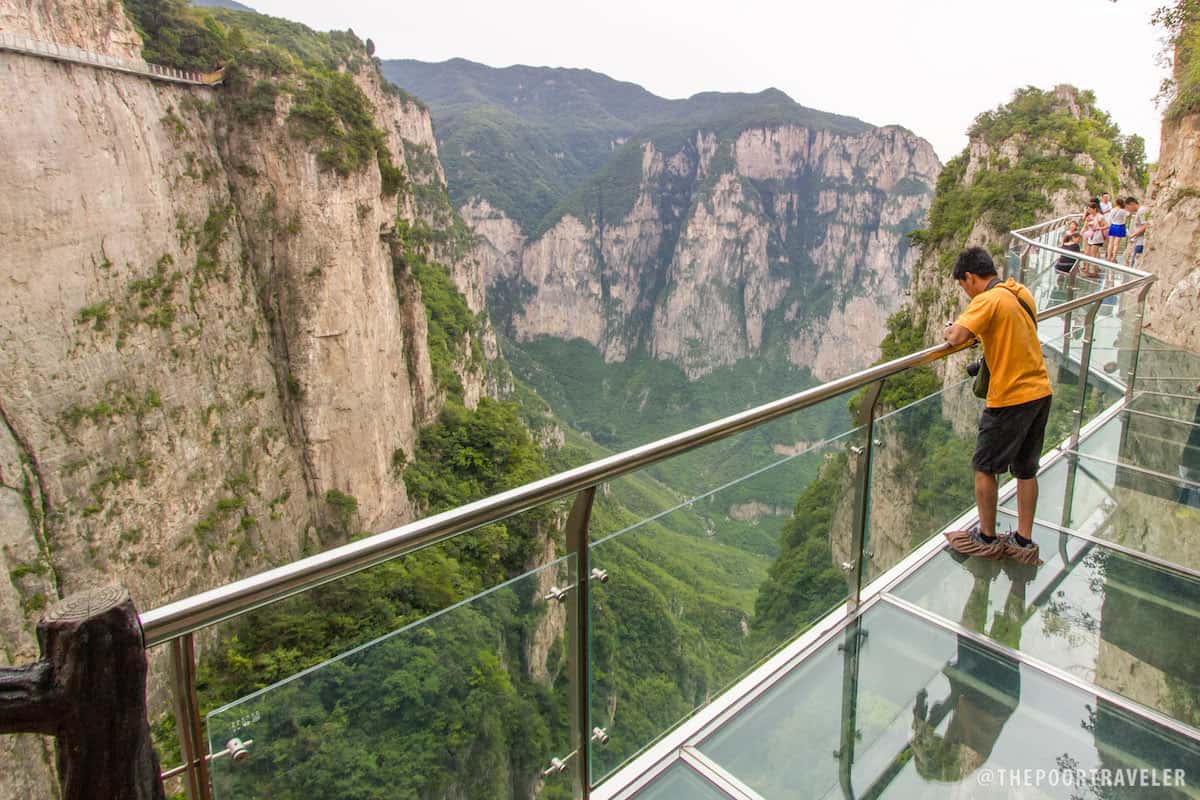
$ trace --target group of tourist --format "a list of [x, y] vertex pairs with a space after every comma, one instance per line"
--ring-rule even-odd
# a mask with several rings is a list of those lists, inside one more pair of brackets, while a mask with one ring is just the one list
[[[1072, 219], [1060, 245], [1065, 249], [1133, 267], [1139, 255], [1144, 252], [1144, 237], [1150, 221], [1135, 196], [1119, 197], [1113, 202], [1109, 193], [1105, 192], [1098, 198], [1092, 198], [1084, 209], [1082, 225]], [[1079, 260], [1063, 255], [1054, 266], [1059, 272], [1068, 273], [1074, 270]], [[1096, 278], [1100, 276], [1099, 266], [1085, 261], [1078, 271], [1083, 277]]]

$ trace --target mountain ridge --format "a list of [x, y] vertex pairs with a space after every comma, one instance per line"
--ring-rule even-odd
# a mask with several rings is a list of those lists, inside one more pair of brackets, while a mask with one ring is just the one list
[[701, 92], [680, 100], [657, 96], [639, 85], [587, 69], [520, 65], [497, 68], [460, 58], [435, 63], [406, 59], [382, 61], [383, 75], [429, 103], [454, 204], [460, 207], [475, 197], [485, 200], [518, 222], [526, 236], [542, 232], [559, 219], [555, 207], [609, 164], [621, 146], [634, 141], [655, 141], [661, 149], [667, 138], [682, 147], [699, 128], [734, 133], [758, 125], [797, 124], [816, 129], [861, 132], [875, 127], [861, 120], [805, 107], [774, 86], [755, 93]]

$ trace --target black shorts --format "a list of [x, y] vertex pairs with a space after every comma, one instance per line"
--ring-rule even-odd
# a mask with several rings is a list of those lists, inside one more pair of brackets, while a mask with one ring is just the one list
[[1047, 397], [1017, 405], [997, 408], [985, 408], [980, 420], [976, 449], [971, 464], [977, 472], [996, 475], [1011, 472], [1016, 479], [1036, 478], [1052, 397]]

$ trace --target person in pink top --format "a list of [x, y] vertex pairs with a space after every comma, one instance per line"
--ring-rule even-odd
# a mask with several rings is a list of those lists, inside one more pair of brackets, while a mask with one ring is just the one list
[[[1108, 225], [1101, 210], [1099, 201], [1093, 200], [1088, 204], [1089, 216], [1085, 219], [1084, 230], [1084, 254], [1094, 258], [1099, 257], [1101, 247], [1105, 242]], [[1092, 264], [1085, 263], [1081, 270], [1083, 276], [1092, 278], [1099, 277], [1099, 268]]]

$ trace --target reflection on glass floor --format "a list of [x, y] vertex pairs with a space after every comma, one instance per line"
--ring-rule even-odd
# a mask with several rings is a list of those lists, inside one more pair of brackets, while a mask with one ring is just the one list
[[[836, 635], [799, 660], [758, 696], [746, 696], [687, 736], [670, 767], [637, 791], [611, 795], [666, 800], [723, 797], [747, 798], [1018, 797], [1039, 798], [1200, 797], [1200, 511], [1200, 358], [1165, 350], [1146, 353], [1133, 398], [1043, 472], [1035, 535], [1046, 563], [1032, 570], [1013, 563], [958, 559], [945, 549], [931, 556]], [[1169, 785], [1103, 786], [1117, 770], [1143, 770]], [[1015, 527], [1015, 498], [1001, 508], [1000, 526]], [[1002, 782], [1019, 774], [1022, 785]]]
[[[738, 794], [770, 800], [788, 798], [1030, 797], [1065, 798], [1088, 795], [1090, 777], [1078, 786], [1078, 771], [1129, 769], [1183, 770], [1185, 774], [1200, 775], [1200, 744], [951, 630], [882, 602], [695, 747], [714, 770], [747, 790]], [[667, 782], [680, 779], [668, 773], [637, 796], [668, 800], [710, 796], [681, 783], [679, 793], [667, 791]], [[1027, 769], [1059, 777], [1016, 792], [1008, 781], [1013, 772]], [[1187, 789], [1157, 787], [1160, 797], [1191, 797]]]
[[[1039, 526], [1035, 531], [1046, 562], [1039, 570], [1008, 561], [970, 559], [961, 565], [947, 550], [939, 554], [895, 590], [898, 596], [969, 629], [1098, 686], [1126, 696], [1168, 716], [1200, 728], [1200, 667], [1195, 644], [1200, 638], [1200, 581], [1106, 548], [1101, 545]], [[1146, 636], [1152, 629], [1161, 635]]]

